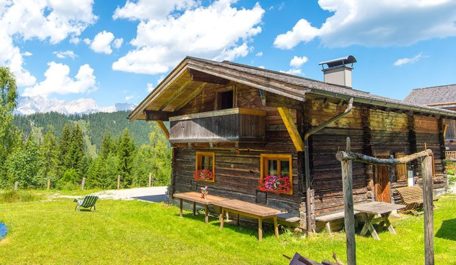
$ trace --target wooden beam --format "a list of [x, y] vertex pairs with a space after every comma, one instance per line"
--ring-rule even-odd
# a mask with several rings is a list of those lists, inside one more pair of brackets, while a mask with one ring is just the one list
[[145, 110], [144, 113], [145, 111], [146, 120], [149, 121], [168, 121], [171, 113], [169, 112], [161, 111]]
[[165, 136], [168, 140], [170, 136], [169, 133], [169, 132], [166, 126], [163, 121], [159, 120], [156, 121], [157, 124], [161, 129], [165, 135]]
[[191, 69], [189, 69], [189, 71], [191, 75], [192, 80], [195, 81], [209, 83], [221, 85], [227, 85], [229, 82], [229, 80], [212, 75], [206, 73]]
[[341, 151], [337, 152], [336, 157], [339, 161], [346, 160], [350, 160], [363, 163], [374, 164], [392, 165], [408, 163], [413, 160], [424, 157], [428, 156], [432, 156], [432, 150], [427, 148], [426, 150], [413, 154], [405, 156], [398, 158], [394, 158], [384, 159], [373, 157], [358, 153]]
[[293, 121], [293, 119], [290, 110], [287, 108], [281, 107], [277, 107], [278, 111], [286, 128], [295, 147], [298, 152], [300, 152], [304, 150], [304, 143], [298, 130], [297, 129], [296, 125]]
[[178, 110], [183, 107], [192, 100], [199, 94], [200, 94], [207, 84], [208, 83], [203, 83], [200, 85], [195, 89], [183, 98], [178, 100], [177, 99], [175, 103], [174, 101], [175, 106], [171, 108], [171, 106], [170, 106], [165, 110], [174, 111]]

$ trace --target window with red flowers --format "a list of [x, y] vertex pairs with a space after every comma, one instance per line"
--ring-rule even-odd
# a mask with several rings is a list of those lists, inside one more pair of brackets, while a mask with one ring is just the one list
[[292, 156], [288, 154], [262, 154], [260, 157], [260, 179], [258, 189], [262, 191], [275, 193], [282, 194], [286, 194], [290, 195], [293, 193], [292, 178]]
[[215, 153], [211, 152], [196, 152], [196, 166], [194, 174], [194, 179], [197, 181], [215, 182]]

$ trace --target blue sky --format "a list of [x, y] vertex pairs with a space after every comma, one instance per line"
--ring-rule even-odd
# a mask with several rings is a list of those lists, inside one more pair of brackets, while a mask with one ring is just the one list
[[364, 0], [274, 1], [222, 0], [218, 1], [198, 0], [167, 0], [106, 1], [78, 0], [56, 1], [37, 0], [33, 6], [26, 0], [7, 0], [0, 4], [0, 26], [6, 30], [0, 33], [0, 65], [9, 66], [17, 76], [21, 94], [51, 104], [69, 104], [78, 100], [74, 110], [97, 107], [103, 109], [119, 102], [138, 103], [186, 54], [218, 60], [226, 59], [255, 66], [292, 73], [321, 81], [322, 74], [319, 62], [351, 54], [358, 60], [353, 73], [353, 87], [373, 93], [402, 100], [412, 88], [456, 83], [456, 0], [411, 0], [404, 3], [387, 0], [368, 1]]

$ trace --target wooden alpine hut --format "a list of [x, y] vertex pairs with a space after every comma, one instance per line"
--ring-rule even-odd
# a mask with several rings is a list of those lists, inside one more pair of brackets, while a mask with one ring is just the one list
[[[433, 186], [436, 192], [444, 191], [447, 183], [444, 161], [445, 157], [445, 142], [443, 137], [446, 121], [456, 119], [456, 112], [401, 101], [371, 94], [351, 87], [352, 64], [357, 60], [350, 56], [322, 63], [325, 82], [319, 81], [226, 61], [220, 62], [191, 57], [186, 57], [129, 115], [130, 120], [156, 121], [166, 134], [173, 149], [172, 178], [169, 193], [171, 197], [175, 192], [195, 191], [207, 185], [210, 194], [265, 205], [288, 212], [287, 220], [294, 221], [304, 229], [315, 229], [315, 220], [318, 216], [336, 212], [343, 208], [341, 165], [334, 155], [340, 150], [344, 150], [346, 137], [350, 136], [352, 151], [378, 157], [399, 157], [429, 148], [433, 150]], [[353, 190], [355, 203], [372, 200], [390, 202], [397, 199], [395, 188], [408, 185], [421, 185], [419, 167], [412, 163], [397, 166], [393, 177], [385, 166], [357, 164], [353, 165]]]

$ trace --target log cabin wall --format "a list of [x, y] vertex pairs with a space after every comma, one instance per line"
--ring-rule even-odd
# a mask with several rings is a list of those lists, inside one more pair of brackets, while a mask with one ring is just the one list
[[[351, 138], [351, 149], [355, 152], [363, 152], [364, 146], [364, 134], [361, 108], [355, 106], [351, 113], [330, 125], [326, 128], [311, 137], [311, 163], [312, 185], [314, 192], [314, 214], [318, 216], [339, 210], [343, 208], [343, 194], [340, 162], [335, 157], [336, 151], [345, 150], [346, 140], [347, 135]], [[310, 117], [311, 126], [315, 127], [345, 110], [346, 106], [338, 103], [330, 102], [325, 99], [306, 99], [305, 115]], [[353, 163], [353, 189], [355, 202], [361, 202], [366, 200], [367, 186], [367, 182], [365, 172], [366, 170], [364, 164]]]
[[[298, 101], [266, 92], [266, 105], [263, 106], [258, 90], [241, 84], [230, 83], [224, 87], [220, 87], [219, 90], [234, 89], [234, 107], [259, 109], [267, 112], [265, 121], [266, 131], [265, 143], [252, 144], [244, 143], [232, 144], [228, 143], [208, 145], [209, 144], [192, 144], [191, 146], [184, 144], [175, 145], [175, 159], [176, 163], [173, 168], [174, 188], [176, 192], [194, 191], [203, 186], [208, 185], [210, 193], [231, 198], [236, 198], [251, 202], [258, 202], [289, 211], [292, 215], [299, 216], [304, 220], [305, 213], [301, 206], [305, 199], [300, 189], [302, 178], [302, 164], [288, 133], [278, 112], [277, 107], [290, 107], [295, 123], [302, 120], [302, 103]], [[293, 195], [266, 193], [257, 190], [260, 178], [260, 154], [292, 154]], [[215, 171], [216, 179], [214, 183], [194, 181], [193, 174], [195, 167], [195, 156], [197, 151], [210, 152], [215, 152]], [[176, 113], [178, 115], [212, 111], [216, 108], [216, 90], [207, 88]]]
[[[439, 119], [435, 117], [418, 115], [414, 115], [416, 138], [417, 151], [421, 151], [427, 148], [433, 150], [434, 161], [435, 169], [434, 167], [433, 186], [434, 190], [444, 190], [447, 184], [447, 180], [444, 161], [445, 157], [445, 152], [443, 134], [443, 125], [441, 121], [439, 123]], [[415, 182], [421, 185], [422, 184], [421, 173], [419, 170], [415, 170]]]

